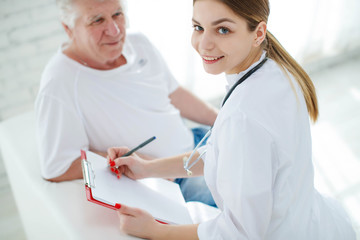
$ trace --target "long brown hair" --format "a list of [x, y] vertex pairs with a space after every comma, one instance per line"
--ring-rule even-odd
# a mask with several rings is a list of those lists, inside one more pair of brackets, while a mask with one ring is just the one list
[[[307, 73], [304, 70], [296, 61], [282, 46], [274, 36], [267, 30], [265, 41], [262, 42], [262, 48], [267, 52], [267, 56], [272, 59], [283, 69], [285, 73], [289, 72], [295, 78], [301, 89], [305, 99], [309, 115], [314, 123], [318, 117], [318, 106], [316, 93], [314, 85]], [[267, 23], [270, 11], [269, 2], [268, 0], [216, 0], [223, 3], [229, 7], [233, 12], [246, 20], [250, 31], [254, 31], [260, 22], [264, 22]], [[193, 4], [197, 1], [193, 0]]]

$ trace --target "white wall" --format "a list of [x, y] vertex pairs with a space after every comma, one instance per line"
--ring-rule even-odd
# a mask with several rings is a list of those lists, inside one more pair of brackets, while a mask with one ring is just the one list
[[[31, 109], [36, 95], [42, 70], [48, 60], [57, 49], [60, 43], [66, 38], [58, 19], [54, 0], [0, 0], [0, 120], [13, 116], [25, 110]], [[357, 24], [360, 20], [358, 13], [360, 6], [360, 0], [305, 0], [299, 1], [277, 0], [270, 0], [272, 8], [268, 27], [290, 52], [302, 63], [311, 63], [324, 57], [334, 56], [360, 48], [360, 29]], [[143, 31], [158, 48], [166, 59], [170, 68], [181, 84], [189, 88], [202, 98], [209, 99], [223, 92], [224, 81], [222, 76], [211, 76], [204, 73], [200, 59], [191, 48], [190, 42], [191, 30], [192, 0], [185, 0], [177, 1], [171, 0], [128, 0], [128, 9], [131, 27]]]
[[0, 120], [17, 114], [25, 110], [32, 108], [33, 102], [37, 92], [40, 76], [43, 68], [51, 55], [56, 49], [61, 40], [64, 36], [57, 19], [57, 11], [53, 1], [45, 0], [0, 0], [0, 101]]
[[332, 57], [345, 52], [351, 52], [351, 50], [360, 47], [360, 28], [358, 24], [360, 20], [360, 0], [296, 0], [270, 0], [271, 10], [269, 21], [269, 28], [272, 32], [289, 52], [300, 62], [307, 63], [313, 62], [325, 57]]

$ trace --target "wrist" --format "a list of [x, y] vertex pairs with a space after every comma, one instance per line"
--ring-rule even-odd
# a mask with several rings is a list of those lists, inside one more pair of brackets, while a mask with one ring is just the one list
[[157, 240], [168, 239], [170, 229], [170, 225], [166, 224], [161, 224], [163, 223], [156, 222], [156, 224], [153, 228], [149, 237], [150, 240]]
[[200, 224], [180, 225], [175, 225], [161, 224], [157, 222], [157, 225], [152, 228], [153, 229], [150, 234], [149, 239], [154, 240], [166, 240], [170, 239], [177, 240], [177, 239], [182, 240], [182, 239], [197, 240], [199, 239], [197, 232], [198, 226]]
[[144, 178], [156, 177], [154, 175], [154, 174], [156, 169], [154, 165], [154, 160], [148, 160], [150, 161], [145, 161], [144, 164]]

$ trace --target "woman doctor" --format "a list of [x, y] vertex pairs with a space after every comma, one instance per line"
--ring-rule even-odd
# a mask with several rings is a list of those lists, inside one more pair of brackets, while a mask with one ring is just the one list
[[[226, 73], [228, 94], [219, 113], [206, 146], [197, 150], [190, 163], [185, 163], [185, 169], [194, 176], [203, 174], [217, 205], [222, 212], [215, 219], [195, 225], [164, 225], [157, 222], [145, 211], [123, 205], [118, 212], [120, 219], [120, 228], [128, 234], [151, 239], [278, 239], [304, 239], [308, 240], [355, 239], [354, 233], [345, 212], [332, 200], [324, 198], [314, 189], [310, 127], [309, 117], [315, 122], [318, 116], [318, 108], [314, 86], [309, 77], [299, 65], [267, 30], [267, 23], [269, 12], [269, 0], [194, 0], [192, 45], [202, 58], [205, 71], [211, 74]], [[183, 157], [189, 157], [190, 153], [175, 157], [150, 161], [144, 161], [135, 154], [129, 157], [120, 157], [129, 150], [125, 148], [112, 148], [108, 150], [109, 159], [113, 159], [123, 174], [134, 179], [150, 177], [186, 177], [188, 172], [183, 169]], [[189, 166], [206, 150], [198, 163], [189, 170]]]

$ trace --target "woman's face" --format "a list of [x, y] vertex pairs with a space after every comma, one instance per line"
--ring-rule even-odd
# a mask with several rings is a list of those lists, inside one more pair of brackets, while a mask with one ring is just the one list
[[248, 62], [250, 57], [254, 50], [255, 45], [256, 33], [248, 31], [247, 23], [245, 20], [237, 15], [229, 8], [224, 4], [215, 0], [199, 0], [195, 2], [193, 9], [193, 23], [194, 29], [192, 37], [192, 45], [202, 58], [205, 71], [211, 74], [218, 74], [224, 72], [228, 74], [238, 73], [250, 66]]
[[88, 60], [95, 61], [101, 63], [110, 62], [115, 60], [121, 56], [126, 33], [125, 30], [125, 17], [122, 9], [119, 0], [109, 0], [103, 1], [90, 0], [86, 1], [77, 1], [75, 6], [79, 17], [77, 19], [73, 29], [71, 29], [71, 35], [70, 37], [75, 44], [76, 48], [76, 54], [85, 61]]

